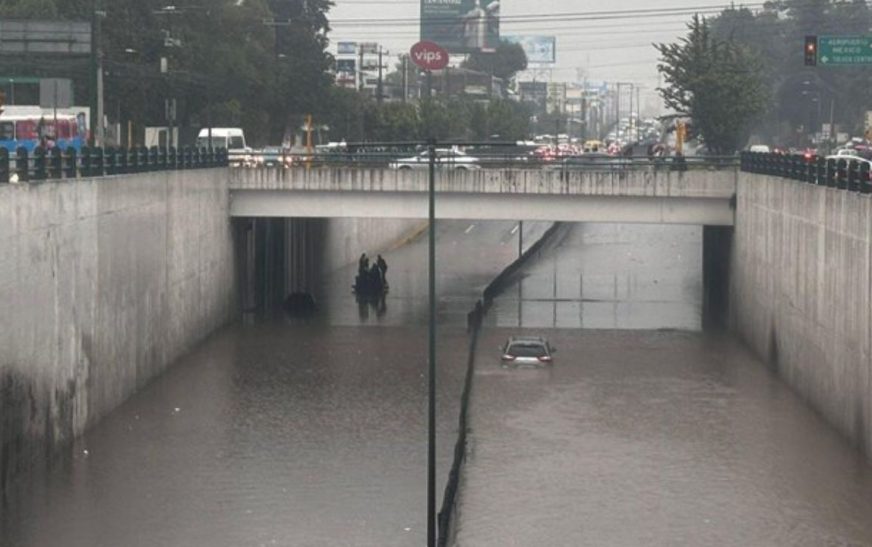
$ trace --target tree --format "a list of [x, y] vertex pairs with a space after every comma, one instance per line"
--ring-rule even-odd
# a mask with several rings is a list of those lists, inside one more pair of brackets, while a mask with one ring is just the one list
[[780, 143], [801, 145], [821, 129], [819, 124], [832, 118], [847, 131], [862, 132], [864, 113], [872, 99], [872, 68], [858, 66], [842, 70], [809, 70], [803, 63], [803, 44], [805, 35], [841, 35], [866, 34], [872, 26], [872, 8], [863, 0], [780, 0], [764, 4], [764, 9], [754, 13], [744, 8], [735, 7], [726, 9], [718, 16], [708, 20], [713, 36], [718, 40], [735, 42], [745, 48], [762, 63], [765, 82], [772, 99], [767, 115], [759, 119], [756, 130]]
[[501, 79], [507, 83], [519, 72], [527, 68], [527, 57], [522, 47], [518, 44], [502, 41], [493, 52], [478, 51], [471, 53], [468, 59], [461, 64], [462, 68], [484, 72]]
[[715, 154], [732, 154], [744, 144], [753, 123], [766, 109], [768, 94], [763, 81], [760, 64], [747, 50], [731, 41], [722, 41], [713, 37], [706, 21], [697, 15], [688, 26], [689, 34], [677, 43], [655, 45], [661, 56], [658, 68], [664, 78], [665, 86], [658, 89], [667, 107], [675, 111], [678, 115], [690, 117], [706, 147]]
[[54, 0], [4, 0], [0, 2], [0, 16], [16, 18], [38, 18], [49, 19], [58, 17], [58, 10], [57, 5]]

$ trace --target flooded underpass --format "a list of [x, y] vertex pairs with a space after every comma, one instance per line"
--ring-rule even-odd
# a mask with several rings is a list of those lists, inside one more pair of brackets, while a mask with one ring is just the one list
[[[229, 327], [219, 332], [88, 432], [49, 474], [27, 480], [3, 507], [0, 517], [0, 543], [4, 546], [338, 546], [420, 546], [426, 538], [427, 390], [427, 232], [386, 254], [391, 289], [383, 305], [358, 304], [350, 290], [356, 268], [352, 266], [328, 275], [317, 289], [319, 313], [310, 319], [282, 317]], [[518, 255], [518, 223], [444, 222], [438, 228], [439, 330], [437, 396], [437, 488], [441, 495], [456, 439], [458, 404], [468, 354], [466, 315], [486, 284]]]
[[[496, 301], [479, 342], [471, 407], [469, 445], [463, 475], [454, 544], [460, 546], [810, 545], [872, 545], [872, 470], [862, 455], [729, 334], [702, 331], [701, 228], [679, 227], [577, 225], [542, 253]], [[516, 334], [545, 335], [557, 349], [554, 365], [545, 370], [502, 368], [499, 346]]]
[[[493, 304], [480, 339], [472, 399], [470, 443], [463, 475], [455, 541], [460, 546], [693, 545], [872, 545], [872, 474], [862, 457], [729, 335], [702, 331], [702, 227], [574, 225], [564, 227]], [[426, 461], [427, 237], [423, 234], [388, 252], [390, 293], [383, 303], [357, 302], [350, 290], [355, 266], [326, 275], [315, 292], [320, 312], [308, 320], [281, 316], [223, 329], [86, 434], [50, 473], [28, 480], [1, 509], [0, 546], [411, 546], [424, 544], [426, 528]], [[446, 222], [439, 225], [437, 489], [441, 497], [452, 455], [467, 351], [466, 315], [484, 287], [517, 256], [518, 223]], [[511, 334], [545, 334], [559, 350], [549, 370], [507, 370], [500, 367], [498, 346]]]

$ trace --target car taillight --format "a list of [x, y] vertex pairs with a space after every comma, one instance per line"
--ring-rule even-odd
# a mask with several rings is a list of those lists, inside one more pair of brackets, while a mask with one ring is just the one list
[[551, 362], [552, 360], [553, 359], [549, 356], [542, 356], [538, 357], [539, 361], [544, 362]]
[[508, 354], [503, 354], [502, 356], [502, 360], [507, 361], [511, 361], [515, 360], [515, 356]]

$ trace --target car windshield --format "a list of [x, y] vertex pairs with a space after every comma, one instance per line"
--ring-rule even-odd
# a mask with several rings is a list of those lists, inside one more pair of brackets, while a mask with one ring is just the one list
[[229, 140], [229, 149], [240, 149], [245, 148], [245, 144], [244, 140], [242, 136], [231, 136]]
[[508, 354], [518, 357], [536, 357], [534, 358], [542, 357], [547, 355], [547, 351], [541, 343], [512, 343], [509, 348]]
[[[212, 136], [212, 148], [227, 148], [227, 141], [226, 137]], [[201, 137], [197, 139], [197, 146], [201, 148], [209, 148], [209, 140], [208, 136], [206, 137]]]

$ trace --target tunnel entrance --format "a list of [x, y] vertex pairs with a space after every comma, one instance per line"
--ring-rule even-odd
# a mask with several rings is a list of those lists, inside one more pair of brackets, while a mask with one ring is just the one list
[[703, 231], [703, 327], [707, 329], [712, 328], [718, 329], [726, 326], [728, 318], [729, 306], [730, 274], [730, 265], [733, 235], [733, 227], [715, 226], [704, 226]]
[[243, 314], [247, 317], [260, 317], [283, 311], [287, 304], [298, 306], [305, 302], [304, 294], [314, 298], [317, 281], [321, 278], [322, 248], [325, 219], [260, 218], [235, 218], [236, 251], [238, 278]]

